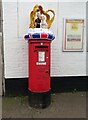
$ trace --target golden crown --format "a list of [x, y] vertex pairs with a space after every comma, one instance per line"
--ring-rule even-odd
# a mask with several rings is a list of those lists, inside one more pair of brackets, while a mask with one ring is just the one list
[[[34, 6], [33, 11], [31, 11], [30, 16], [30, 23], [29, 27], [31, 28], [35, 28], [36, 26], [35, 27], [35, 22], [37, 10], [39, 10], [41, 14], [42, 16], [42, 13], [45, 17], [46, 16], [47, 29], [49, 29], [51, 27], [53, 20], [54, 22], [55, 12], [54, 11], [50, 9], [46, 11], [44, 11], [42, 6], [37, 4], [37, 5]], [[49, 12], [53, 13], [53, 16], [51, 17], [50, 18]]]

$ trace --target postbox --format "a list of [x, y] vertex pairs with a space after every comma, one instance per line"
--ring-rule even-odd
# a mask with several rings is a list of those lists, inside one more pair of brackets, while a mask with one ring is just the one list
[[50, 43], [52, 43], [48, 40], [44, 40], [46, 39], [41, 40], [37, 39], [38, 40], [32, 40], [28, 41], [29, 57], [29, 80], [28, 89], [33, 92], [38, 92], [38, 93], [42, 92], [46, 92], [50, 91]]
[[25, 39], [28, 40], [28, 65], [29, 63], [28, 68], [28, 77], [29, 75], [28, 82], [29, 99], [29, 102], [30, 106], [35, 107], [39, 107], [43, 108], [47, 107], [50, 103], [51, 99], [51, 95], [50, 93], [51, 89], [50, 84], [50, 62], [51, 54], [50, 56], [51, 46], [51, 41], [55, 38], [53, 34], [49, 30], [47, 31], [43, 29], [36, 28], [31, 32], [28, 33], [30, 34], [25, 35]]

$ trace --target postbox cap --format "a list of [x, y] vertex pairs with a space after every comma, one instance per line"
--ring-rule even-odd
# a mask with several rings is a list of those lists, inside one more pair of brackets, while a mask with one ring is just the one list
[[38, 39], [43, 39], [50, 40], [54, 40], [55, 38], [55, 34], [54, 36], [53, 32], [48, 29], [40, 28], [29, 28], [27, 35], [26, 33], [24, 37], [25, 39], [25, 40]]

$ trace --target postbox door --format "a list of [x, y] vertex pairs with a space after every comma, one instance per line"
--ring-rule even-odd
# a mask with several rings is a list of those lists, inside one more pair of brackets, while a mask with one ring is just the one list
[[30, 81], [29, 85], [31, 90], [35, 92], [45, 92], [50, 90], [50, 43], [45, 43], [42, 45], [39, 44], [41, 43], [36, 43], [36, 46], [35, 44], [31, 44], [32, 47], [30, 47], [30, 53], [31, 51], [30, 55], [31, 54], [29, 58], [30, 59], [30, 63], [29, 76], [29, 83]]

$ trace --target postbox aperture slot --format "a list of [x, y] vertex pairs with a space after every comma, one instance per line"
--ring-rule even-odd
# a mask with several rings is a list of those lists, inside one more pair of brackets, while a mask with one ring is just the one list
[[35, 46], [35, 48], [48, 48], [48, 46]]

